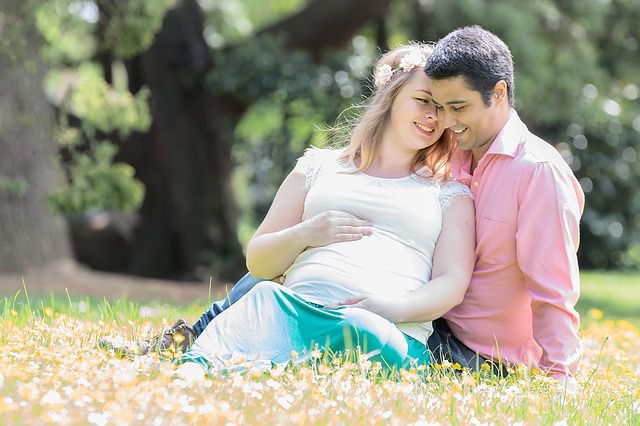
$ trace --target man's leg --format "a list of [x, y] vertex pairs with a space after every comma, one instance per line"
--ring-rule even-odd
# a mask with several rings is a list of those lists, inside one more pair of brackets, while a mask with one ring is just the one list
[[434, 331], [428, 340], [428, 345], [432, 356], [433, 362], [441, 364], [444, 360], [453, 363], [457, 363], [464, 368], [469, 368], [475, 371], [479, 371], [481, 366], [486, 362], [490, 362], [493, 372], [497, 375], [504, 377], [508, 374], [504, 365], [486, 359], [475, 352], [462, 343], [452, 332], [445, 319], [439, 318], [433, 322]]
[[196, 323], [194, 323], [192, 327], [197, 337], [201, 334], [209, 323], [218, 315], [249, 292], [256, 284], [265, 280], [263, 279], [257, 278], [248, 273], [235, 284], [224, 298], [211, 304], [211, 306], [204, 312]]
[[[209, 323], [219, 314], [241, 298], [246, 294], [258, 283], [265, 280], [256, 278], [249, 274], [247, 274], [237, 282], [223, 299], [214, 303], [203, 313], [199, 319], [193, 326], [189, 326], [183, 319], [179, 319], [172, 327], [164, 329], [161, 333], [146, 341], [139, 342], [139, 354], [145, 354], [151, 351], [164, 351], [171, 347], [174, 347], [183, 352], [187, 351], [195, 340], [204, 330]], [[103, 345], [107, 346], [108, 342]]]

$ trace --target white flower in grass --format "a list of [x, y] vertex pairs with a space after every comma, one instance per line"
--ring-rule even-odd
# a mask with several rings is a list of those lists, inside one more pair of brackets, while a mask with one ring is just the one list
[[90, 413], [87, 418], [88, 422], [95, 425], [102, 426], [106, 425], [110, 416], [110, 413], [97, 413], [93, 412], [95, 413]]
[[294, 399], [292, 395], [286, 394], [286, 395], [279, 397], [276, 398], [276, 400], [281, 407], [286, 410], [288, 410], [293, 404], [295, 400]]
[[48, 391], [43, 397], [40, 402], [45, 405], [47, 404], [54, 405], [63, 404], [64, 402], [61, 397], [60, 393], [59, 393], [55, 391]]

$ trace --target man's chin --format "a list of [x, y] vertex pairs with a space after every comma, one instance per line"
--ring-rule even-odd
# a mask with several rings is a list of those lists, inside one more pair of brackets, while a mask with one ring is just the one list
[[470, 139], [466, 133], [468, 132], [466, 131], [462, 133], [464, 134], [459, 135], [455, 135], [454, 139], [459, 149], [465, 150], [469, 150], [472, 149], [473, 145], [470, 140]]

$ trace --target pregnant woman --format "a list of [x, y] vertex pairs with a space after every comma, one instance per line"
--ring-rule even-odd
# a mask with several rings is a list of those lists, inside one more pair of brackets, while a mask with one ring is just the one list
[[[468, 286], [474, 263], [474, 226], [473, 207], [468, 188], [449, 177], [449, 159], [455, 143], [438, 119], [436, 109], [431, 100], [430, 81], [422, 70], [431, 48], [423, 44], [410, 44], [392, 50], [378, 60], [374, 71], [375, 89], [342, 149], [309, 149], [281, 185], [269, 211], [247, 247], [247, 264], [252, 275], [268, 277], [284, 276], [283, 285], [268, 280], [258, 284], [242, 298], [212, 320], [181, 359], [179, 374], [190, 377], [202, 375], [208, 369], [224, 369], [226, 362], [236, 356], [261, 364], [288, 362], [295, 350], [303, 360], [316, 346], [336, 352], [358, 346], [373, 361], [381, 361], [384, 366], [399, 368], [414, 363], [429, 363], [427, 339], [432, 331], [431, 322], [460, 302]], [[424, 290], [428, 285], [439, 289], [426, 298]]]

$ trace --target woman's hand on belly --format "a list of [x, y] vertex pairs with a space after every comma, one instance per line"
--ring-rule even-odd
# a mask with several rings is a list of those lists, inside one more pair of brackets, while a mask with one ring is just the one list
[[366, 236], [372, 235], [373, 229], [368, 222], [348, 213], [340, 211], [330, 210], [316, 215], [304, 221], [298, 225], [300, 231], [303, 239], [307, 242], [307, 247], [319, 247], [328, 245], [333, 243], [359, 240]]

